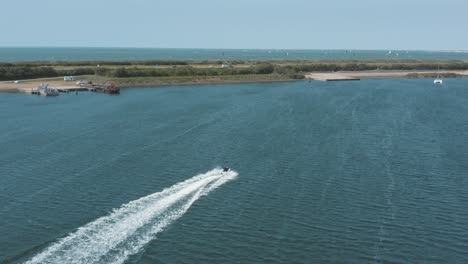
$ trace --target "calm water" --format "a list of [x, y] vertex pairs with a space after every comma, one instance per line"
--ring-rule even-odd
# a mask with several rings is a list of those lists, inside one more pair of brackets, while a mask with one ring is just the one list
[[[468, 263], [468, 79], [446, 79], [443, 88], [433, 86], [430, 79], [401, 79], [335, 83], [309, 82], [125, 89], [120, 96], [84, 93], [48, 98], [19, 94], [0, 94], [0, 262], [69, 263], [239, 263]], [[212, 169], [227, 164], [236, 171], [224, 176]]]
[[345, 60], [400, 59], [437, 60], [468, 60], [468, 53], [421, 51], [355, 50], [259, 50], [223, 49], [166, 49], [132, 48], [10, 48], [0, 47], [0, 62], [19, 61], [56, 61], [101, 60]]

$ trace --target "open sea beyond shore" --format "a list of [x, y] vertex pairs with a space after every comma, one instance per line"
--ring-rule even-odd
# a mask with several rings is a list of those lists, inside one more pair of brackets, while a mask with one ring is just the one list
[[[431, 79], [388, 79], [353, 82], [332, 82], [304, 81], [281, 83], [241, 84], [123, 89], [120, 96], [86, 93], [61, 95], [55, 98], [0, 93], [0, 263], [349, 263], [468, 263], [468, 162], [468, 79], [446, 79], [443, 86], [434, 86]], [[51, 59], [50, 55], [24, 56], [25, 60]], [[87, 59], [85, 55], [68, 55], [74, 58], [57, 56], [52, 59]], [[218, 166], [232, 166], [232, 172], [221, 173]], [[2, 48], [0, 60], [7, 60]]]
[[35, 47], [0, 47], [0, 62], [39, 61], [68, 61], [91, 60], [191, 60], [199, 61], [208, 60], [386, 60], [390, 59], [401, 60], [468, 60], [468, 52], [429, 51], [383, 50], [314, 50], [252, 49], [175, 49], [141, 48], [63, 48], [53, 47], [47, 48]]

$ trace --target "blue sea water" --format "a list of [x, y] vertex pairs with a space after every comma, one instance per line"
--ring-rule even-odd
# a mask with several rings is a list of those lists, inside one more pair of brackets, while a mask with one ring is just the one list
[[[446, 79], [444, 86], [434, 86], [429, 79], [393, 79], [352, 82], [297, 82], [123, 89], [119, 97], [93, 93], [65, 94], [52, 98], [20, 94], [0, 94], [0, 262], [67, 263], [468, 263], [468, 118], [468, 79]], [[225, 164], [234, 170], [223, 175], [216, 168]]]
[[402, 50], [398, 51], [378, 50], [269, 50], [247, 49], [178, 49], [144, 48], [91, 48], [31, 47], [0, 47], [0, 62], [31, 61], [69, 61], [92, 60], [194, 60], [198, 61], [209, 60], [369, 60], [378, 59], [399, 60], [403, 59], [408, 60], [468, 60], [468, 53], [431, 51], [408, 51]]

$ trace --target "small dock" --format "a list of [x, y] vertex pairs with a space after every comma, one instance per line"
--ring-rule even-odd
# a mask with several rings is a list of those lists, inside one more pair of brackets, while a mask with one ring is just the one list
[[[57, 88], [55, 88], [58, 92], [63, 93], [79, 91], [88, 91], [88, 89], [86, 88], [73, 86], [65, 87], [61, 86], [63, 87]], [[27, 87], [20, 87], [16, 88], [19, 92], [26, 93], [30, 94], [31, 92], [32, 94], [36, 87], [29, 87], [25, 86]], [[53, 88], [52, 86], [51, 88]]]
[[70, 87], [66, 88], [57, 88], [58, 91], [62, 93], [72, 92], [81, 91], [89, 91], [89, 89], [88, 88], [80, 87]]
[[[81, 92], [90, 92], [103, 93], [114, 94], [118, 94], [120, 93], [120, 89], [114, 86], [111, 88], [100, 86], [78, 87], [75, 87], [69, 86], [71, 87], [50, 88], [54, 89], [60, 93]], [[33, 88], [17, 88], [18, 91], [23, 93], [32, 94], [40, 94], [34, 90], [36, 90], [37, 89]]]
[[47, 84], [49, 88], [53, 89], [60, 93], [68, 93], [73, 92], [73, 93], [89, 91], [90, 92], [98, 92], [112, 94], [120, 94], [120, 88], [116, 87], [113, 83], [94, 84], [89, 81], [84, 80], [80, 80], [76, 81], [67, 80], [63, 77], [54, 77], [52, 78], [43, 78], [26, 80], [6, 81], [0, 81], [0, 91], [15, 92], [30, 94], [34, 94], [38, 93], [38, 87], [42, 85]]

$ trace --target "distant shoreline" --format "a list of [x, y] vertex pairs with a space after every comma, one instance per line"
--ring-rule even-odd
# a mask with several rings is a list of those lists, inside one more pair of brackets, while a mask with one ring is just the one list
[[468, 50], [436, 50], [432, 52], [439, 52], [444, 53], [442, 52], [455, 53], [468, 53]]
[[[355, 61], [351, 60], [329, 61], [292, 61], [199, 61], [195, 62], [187, 61], [88, 61], [0, 63], [0, 92], [29, 92], [42, 83], [49, 83], [50, 87], [65, 90], [71, 90], [80, 88], [76, 81], [86, 80], [96, 84], [111, 82], [120, 87], [155, 87], [181, 85], [236, 83], [283, 82], [305, 79], [322, 80], [321, 81], [378, 78], [432, 78], [438, 75], [444, 78], [468, 76], [468, 61], [457, 60], [453, 61], [382, 60]], [[63, 76], [75, 76], [74, 81], [64, 81]]]
[[[217, 84], [236, 84], [259, 83], [272, 83], [298, 81], [293, 79], [285, 78], [259, 78], [233, 79], [223, 79], [225, 80], [209, 78], [186, 81], [170, 80], [152, 79], [154, 80], [148, 79], [140, 80], [136, 77], [134, 78], [128, 78], [123, 82], [113, 79], [108, 81], [114, 82], [119, 88], [155, 87], [156, 88], [162, 87], [179, 86], [206, 85]], [[23, 80], [18, 83], [15, 83], [11, 81], [4, 81], [0, 82], [0, 93], [29, 93], [41, 83], [46, 83], [53, 88], [63, 90], [70, 90], [81, 89], [81, 87], [72, 83], [67, 83], [62, 80], [62, 78], [43, 78], [41, 79], [37, 79]], [[93, 76], [83, 76], [78, 79], [93, 79]]]
[[309, 79], [325, 81], [329, 80], [342, 79], [342, 80], [349, 79], [372, 79], [395, 78], [434, 78], [438, 76], [438, 75], [443, 78], [468, 77], [468, 70], [457, 70], [441, 71], [433, 70], [429, 71], [407, 70], [372, 70], [368, 71], [349, 71], [327, 72], [312, 72], [304, 75]]
[[120, 47], [33, 47], [26, 46], [17, 47], [0, 47], [0, 62], [28, 62], [35, 61], [54, 62], [77, 61], [140, 61], [155, 60], [203, 61], [246, 60], [244, 61], [307, 60], [402, 60], [468, 60], [468, 53], [462, 50], [398, 49], [354, 49], [350, 48], [336, 49], [294, 49], [272, 48], [182, 48]]
[[[141, 80], [137, 77], [133, 78], [126, 78], [124, 82], [119, 82], [115, 79], [111, 79], [115, 84], [121, 88], [154, 87], [185, 86], [219, 84], [234, 84], [257, 83], [267, 83], [286, 82], [299, 81], [298, 79], [286, 78], [268, 78], [268, 76], [262, 76], [266, 78], [226, 79], [216, 79], [210, 78], [187, 81], [166, 80], [156, 79], [149, 79]], [[431, 78], [436, 77], [438, 73], [436, 71], [354, 71], [350, 72], [342, 71], [337, 72], [312, 72], [305, 74], [306, 79], [317, 81], [324, 81], [360, 79], [378, 79], [401, 78]], [[4, 81], [0, 82], [0, 92], [5, 93], [30, 93], [32, 89], [37, 87], [41, 83], [47, 83], [54, 88], [64, 90], [71, 90], [80, 89], [81, 87], [72, 83], [65, 83], [62, 78], [44, 78], [42, 79], [33, 79], [21, 81], [17, 84], [11, 81]], [[464, 77], [468, 77], [468, 71], [444, 71], [439, 73], [441, 77], [445, 78]], [[78, 79], [86, 79], [86, 76], [83, 76]]]

